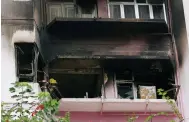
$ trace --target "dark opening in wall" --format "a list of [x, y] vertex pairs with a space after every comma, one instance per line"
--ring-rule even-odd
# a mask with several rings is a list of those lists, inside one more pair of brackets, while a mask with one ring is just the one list
[[22, 80], [30, 82], [33, 81], [33, 67], [34, 51], [34, 44], [32, 43], [16, 43], [15, 45], [15, 49], [17, 69], [17, 75], [19, 79], [19, 81], [23, 81]]
[[[147, 60], [141, 59], [126, 59], [124, 60], [108, 60], [104, 61], [103, 65], [105, 65], [103, 67], [106, 73], [110, 73], [110, 72], [114, 74], [114, 81], [116, 85], [117, 97], [118, 98], [125, 99], [123, 98], [132, 99], [144, 99], [143, 91], [145, 90], [145, 91], [149, 92], [148, 97], [151, 99], [161, 99], [162, 97], [157, 94], [157, 90], [161, 88], [165, 90], [169, 90], [173, 88], [174, 86], [170, 84], [175, 84], [174, 80], [174, 72], [173, 67], [170, 61], [171, 60], [155, 60], [145, 59]], [[169, 92], [168, 91], [168, 96], [172, 98], [174, 98], [175, 92], [176, 89]]]
[[101, 97], [102, 76], [102, 71], [100, 67], [99, 66], [99, 62], [95, 60], [89, 60], [69, 59], [59, 59], [54, 61], [49, 64], [49, 77], [54, 79], [57, 81], [58, 85], [57, 85], [59, 90], [61, 93], [62, 97], [67, 98], [90, 98]]
[[90, 98], [98, 97], [101, 95], [97, 92], [98, 90], [99, 75], [89, 74], [67, 74], [53, 73], [49, 76], [52, 77], [56, 79], [58, 83], [58, 87], [61, 93], [64, 98], [85, 98], [83, 97]]
[[84, 0], [76, 0], [76, 3], [78, 7], [77, 11], [78, 9], [78, 13], [81, 13], [81, 18], [90, 18], [97, 17], [97, 0], [92, 0], [88, 1]]
[[43, 71], [44, 63], [41, 57], [41, 55], [39, 55], [39, 53], [38, 49], [34, 43], [15, 43], [15, 50], [17, 74], [18, 80], [21, 82], [36, 82], [43, 79]]
[[[175, 84], [174, 79], [173, 67], [170, 60], [164, 59], [159, 60], [151, 59], [109, 59], [97, 60], [71, 59], [58, 59], [53, 61], [49, 65], [49, 74], [50, 78], [53, 78], [57, 81], [59, 90], [64, 98], [86, 98], [84, 97], [90, 98], [101, 97], [101, 95], [106, 96], [106, 92], [103, 91], [103, 88], [107, 89], [107, 85], [111, 81], [113, 86], [110, 88], [115, 88], [117, 98], [122, 99], [146, 99], [147, 97], [150, 99], [161, 99], [162, 97], [157, 94], [157, 89], [161, 88], [165, 90], [169, 90], [173, 88], [171, 84]], [[168, 97], [174, 98], [175, 90], [168, 92]], [[113, 81], [109, 80], [105, 82], [105, 78], [104, 77], [107, 72], [108, 78], [113, 77]], [[148, 94], [143, 94], [143, 91], [146, 91], [147, 89]]]

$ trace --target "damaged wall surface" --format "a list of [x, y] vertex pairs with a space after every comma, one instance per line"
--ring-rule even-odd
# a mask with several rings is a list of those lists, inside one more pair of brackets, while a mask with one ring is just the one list
[[189, 10], [188, 6], [189, 2], [188, 0], [181, 0], [177, 1], [171, 1], [172, 10], [173, 22], [173, 31], [175, 39], [177, 52], [178, 54], [177, 70], [178, 80], [178, 84], [181, 85], [181, 88], [179, 96], [179, 104], [180, 109], [186, 120], [185, 121], [185, 122], [189, 122], [189, 108], [188, 110], [189, 96], [188, 94], [189, 92], [188, 88], [189, 84], [189, 74], [188, 76], [189, 68]]
[[33, 19], [33, 2], [31, 1], [24, 1], [26, 2], [21, 1], [7, 0], [2, 0], [1, 3], [1, 8], [2, 12], [1, 15], [2, 19]]
[[16, 73], [17, 73], [17, 63], [14, 43], [21, 43], [23, 42], [27, 44], [28, 43], [36, 43], [35, 37], [36, 33], [35, 32], [34, 18], [33, 16], [34, 14], [33, 9], [34, 11], [33, 2], [31, 1], [22, 1], [6, 0], [2, 0], [1, 3], [2, 8], [1, 21], [2, 26], [1, 43], [2, 43], [1, 48], [2, 59], [1, 62], [2, 67], [1, 70], [2, 75], [1, 73], [2, 88], [1, 86], [2, 93], [2, 97], [1, 97], [4, 102], [11, 102], [11, 97], [10, 99], [9, 91], [10, 85], [18, 80], [19, 80]]
[[129, 37], [119, 38], [108, 38], [94, 39], [72, 40], [65, 40], [49, 38], [48, 37], [42, 40], [43, 42], [43, 47], [45, 54], [45, 59], [49, 61], [53, 60], [57, 56], [62, 56], [62, 58], [127, 58], [134, 58], [142, 58], [146, 59], [151, 58], [171, 58], [172, 56], [172, 47], [171, 40], [169, 36], [127, 36]]
[[[13, 24], [9, 23], [9, 25], [7, 22], [5, 23], [2, 22], [2, 35], [1, 39], [2, 45], [1, 44], [2, 64], [2, 76], [1, 78], [2, 82], [6, 82], [6, 85], [2, 85], [2, 93], [7, 92], [5, 93], [9, 93], [8, 88], [9, 90], [10, 84], [11, 83], [15, 83], [13, 82], [17, 81], [16, 72], [16, 68], [15, 51], [14, 42], [17, 42], [26, 40], [30, 39], [34, 39], [32, 32], [33, 32], [33, 25], [27, 24], [29, 25], [19, 24]], [[2, 94], [2, 100], [9, 101], [10, 103], [10, 96], [8, 99], [7, 94]]]

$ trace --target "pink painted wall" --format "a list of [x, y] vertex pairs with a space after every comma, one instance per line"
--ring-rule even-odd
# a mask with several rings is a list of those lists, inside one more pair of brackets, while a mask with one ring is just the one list
[[108, 18], [108, 9], [107, 0], [97, 0], [98, 12], [98, 17], [107, 18]]
[[[102, 114], [99, 112], [71, 112], [70, 114], [71, 122], [127, 122], [128, 116], [123, 113], [102, 113]], [[170, 122], [170, 120], [175, 119], [175, 116], [160, 116], [158, 117], [154, 117], [151, 122]], [[139, 117], [136, 122], [144, 122], [144, 120], [149, 116], [139, 116]], [[61, 111], [61, 115], [63, 115], [66, 113], [62, 112]]]
[[113, 77], [112, 76], [108, 74], [108, 80], [105, 85], [105, 94], [106, 96], [104, 97], [109, 98], [116, 98], [115, 92], [116, 93], [114, 90], [116, 90], [114, 88], [114, 84]]

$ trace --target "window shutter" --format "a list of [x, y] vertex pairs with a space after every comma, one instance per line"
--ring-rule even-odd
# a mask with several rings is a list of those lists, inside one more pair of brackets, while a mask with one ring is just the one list
[[56, 18], [57, 17], [61, 17], [62, 16], [61, 9], [61, 5], [49, 5], [49, 15], [50, 13], [49, 18], [49, 22]]

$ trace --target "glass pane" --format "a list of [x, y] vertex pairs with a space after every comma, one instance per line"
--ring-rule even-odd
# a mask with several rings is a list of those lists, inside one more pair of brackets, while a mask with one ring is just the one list
[[131, 84], [127, 83], [123, 84], [119, 83], [118, 85], [117, 83], [118, 94], [118, 98], [132, 99], [134, 99], [133, 90], [132, 84], [130, 83]]
[[57, 17], [61, 17], [61, 6], [59, 5], [51, 5], [49, 6], [49, 10], [50, 14], [49, 12], [50, 16], [49, 20], [50, 18], [49, 22], [50, 21], [56, 18]]
[[66, 8], [65, 13], [66, 13], [66, 17], [74, 17], [75, 13], [74, 8]]
[[140, 5], [138, 6], [139, 12], [139, 18], [144, 19], [150, 19], [149, 8], [149, 6], [147, 5]]
[[113, 18], [121, 18], [120, 5], [110, 5], [110, 17]]
[[154, 5], [152, 6], [153, 8], [154, 19], [164, 19], [164, 16], [163, 5]]
[[134, 0], [109, 0], [109, 2], [134, 2]]
[[139, 3], [146, 3], [146, 0], [136, 0], [138, 4]]
[[124, 5], [125, 18], [135, 18], [135, 12], [134, 5]]
[[71, 17], [69, 18], [75, 17], [75, 10], [74, 5], [65, 5], [65, 12], [63, 13], [65, 13], [64, 17]]
[[164, 2], [164, 0], [148, 0], [148, 3], [151, 4], [163, 4]]

